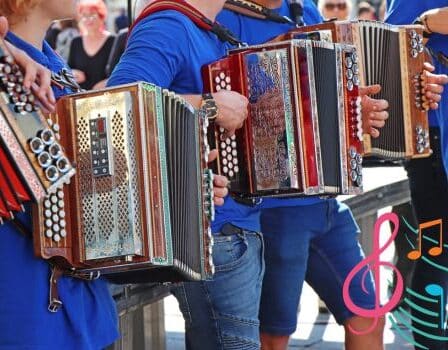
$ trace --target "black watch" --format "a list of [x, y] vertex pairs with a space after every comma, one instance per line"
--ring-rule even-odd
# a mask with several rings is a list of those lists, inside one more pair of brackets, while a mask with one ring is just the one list
[[216, 119], [218, 115], [218, 108], [216, 103], [211, 93], [206, 93], [202, 95], [203, 101], [201, 107], [205, 110], [207, 118], [211, 121]]

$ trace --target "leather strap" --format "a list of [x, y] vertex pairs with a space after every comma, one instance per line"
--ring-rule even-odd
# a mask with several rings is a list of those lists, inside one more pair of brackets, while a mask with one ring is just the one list
[[250, 17], [259, 19], [268, 20], [278, 23], [296, 25], [296, 24], [293, 20], [286, 16], [282, 16], [278, 14], [274, 11], [261, 5], [249, 0], [227, 0], [224, 6], [224, 8], [243, 15]]
[[48, 311], [52, 312], [53, 313], [57, 312], [62, 305], [62, 303], [60, 299], [59, 300], [58, 286], [57, 284], [59, 279], [63, 274], [63, 270], [56, 266], [51, 267], [51, 273], [49, 291], [49, 300]]
[[228, 42], [235, 46], [242, 46], [243, 44], [238, 38], [226, 28], [217, 22], [213, 22], [210, 20], [203, 14], [184, 0], [156, 0], [147, 6], [141, 13], [130, 28], [128, 36], [132, 32], [133, 28], [141, 21], [150, 15], [165, 10], [174, 10], [183, 14], [189, 18], [201, 29], [212, 32], [223, 42]]

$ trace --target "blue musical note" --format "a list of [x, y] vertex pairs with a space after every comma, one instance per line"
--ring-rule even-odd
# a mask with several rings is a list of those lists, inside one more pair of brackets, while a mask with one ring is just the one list
[[440, 285], [436, 284], [430, 284], [425, 287], [425, 291], [430, 295], [432, 296], [439, 297], [438, 298], [440, 302], [440, 316], [439, 314], [440, 320], [440, 329], [444, 329], [445, 318], [444, 315], [445, 304], [444, 301], [444, 295], [445, 293], [443, 289]]

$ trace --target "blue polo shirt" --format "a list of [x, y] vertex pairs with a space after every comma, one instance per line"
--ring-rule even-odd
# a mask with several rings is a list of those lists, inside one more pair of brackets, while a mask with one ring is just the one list
[[[218, 21], [228, 28], [244, 42], [253, 45], [264, 43], [277, 36], [285, 33], [292, 29], [293, 25], [278, 23], [271, 21], [253, 18], [227, 10], [223, 10], [218, 17]], [[323, 201], [323, 199], [316, 197], [305, 197], [303, 198], [286, 199], [270, 198], [265, 198], [261, 205], [263, 209], [278, 207], [286, 207], [308, 205], [315, 204]], [[323, 20], [316, 6], [312, 0], [304, 0], [304, 22], [308, 25], [319, 23]], [[284, 0], [278, 9], [274, 9], [279, 15], [292, 17], [289, 6], [286, 0]]]
[[[430, 9], [439, 8], [448, 6], [448, 0], [421, 0], [417, 1], [395, 0], [388, 0], [385, 22], [393, 24], [411, 24], [419, 16], [424, 12]], [[446, 117], [448, 114], [448, 87], [445, 87], [438, 110], [429, 112], [429, 121], [431, 126], [437, 125], [440, 127], [442, 148], [445, 170], [448, 171], [448, 121]], [[441, 52], [448, 57], [448, 35], [432, 34], [427, 44], [435, 53]], [[435, 73], [442, 74], [448, 74], [448, 67], [444, 65], [434, 57]]]
[[[135, 26], [128, 40], [128, 44], [125, 52], [108, 81], [108, 85], [111, 86], [139, 81], [146, 81], [180, 94], [201, 94], [203, 90], [203, 83], [201, 75], [201, 67], [225, 56], [229, 46], [218, 40], [215, 35], [198, 27], [186, 16], [176, 11], [168, 10], [150, 15]], [[212, 225], [212, 231], [218, 234], [223, 224], [230, 223], [241, 228], [254, 231], [260, 231], [260, 212], [258, 207], [253, 207], [240, 204], [234, 201], [231, 197], [226, 197], [224, 206], [216, 207], [216, 218]]]
[[[63, 277], [58, 282], [59, 293], [63, 306], [57, 313], [48, 312], [50, 267], [47, 262], [34, 256], [32, 239], [19, 232], [10, 222], [0, 226], [0, 236], [2, 241], [0, 245], [0, 349], [9, 350], [87, 349], [95, 350], [102, 349], [118, 338], [117, 316], [114, 302], [109, 292], [107, 283], [101, 279], [90, 282]], [[7, 40], [26, 52], [36, 61], [53, 71], [58, 71], [64, 67], [62, 61], [45, 41], [41, 52], [9, 32]], [[26, 213], [18, 215], [23, 222], [32, 227], [30, 209]], [[69, 91], [59, 89], [54, 91], [58, 97]]]

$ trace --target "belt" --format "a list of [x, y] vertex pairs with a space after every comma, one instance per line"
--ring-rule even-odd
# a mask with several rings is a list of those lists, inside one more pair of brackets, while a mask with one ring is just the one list
[[221, 231], [220, 231], [222, 235], [230, 236], [231, 235], [242, 234], [244, 233], [244, 229], [238, 227], [232, 224], [228, 223], [227, 223], [222, 226]]

